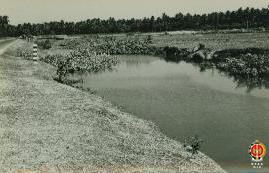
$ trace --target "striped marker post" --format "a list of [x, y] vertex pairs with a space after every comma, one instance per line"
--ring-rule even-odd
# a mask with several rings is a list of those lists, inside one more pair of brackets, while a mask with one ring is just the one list
[[33, 60], [35, 61], [39, 60], [37, 49], [38, 48], [37, 44], [33, 44]]

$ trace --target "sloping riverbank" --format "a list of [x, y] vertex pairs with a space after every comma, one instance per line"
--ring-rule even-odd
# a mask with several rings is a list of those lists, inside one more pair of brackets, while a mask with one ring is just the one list
[[43, 62], [34, 62], [17, 57], [12, 56], [12, 52], [14, 48], [21, 45], [22, 41], [16, 41], [4, 54], [0, 56], [0, 93], [1, 97], [0, 120], [1, 129], [0, 130], [0, 154], [0, 172], [33, 172], [37, 173], [42, 172], [50, 173], [59, 172], [165, 172], [225, 172], [212, 160], [200, 152], [193, 159], [190, 152], [185, 151], [182, 145], [178, 142], [170, 139], [162, 134], [154, 124], [137, 118], [119, 110], [99, 97], [68, 86], [57, 83], [52, 78], [55, 73], [55, 68]]

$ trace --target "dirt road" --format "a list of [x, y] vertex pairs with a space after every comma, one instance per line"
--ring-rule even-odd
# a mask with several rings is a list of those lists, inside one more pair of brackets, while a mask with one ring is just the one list
[[52, 80], [55, 69], [47, 64], [40, 62], [35, 63], [32, 61], [13, 56], [15, 49], [23, 44], [23, 41], [18, 40], [7, 49], [5, 47], [13, 41], [9, 41], [0, 43], [0, 49], [6, 49], [6, 52], [0, 56], [0, 173], [13, 172], [33, 172], [37, 173], [74, 172], [78, 173], [87, 172], [180, 172], [224, 172], [216, 163], [202, 153], [198, 154], [195, 159], [187, 159], [192, 155], [185, 151], [180, 143], [170, 139], [163, 135], [154, 124], [137, 118], [133, 116], [123, 112], [96, 96], [56, 82]]
[[6, 49], [7, 48], [11, 45], [10, 44], [14, 42], [14, 39], [5, 39], [1, 40], [0, 38], [0, 55], [3, 54], [3, 53]]

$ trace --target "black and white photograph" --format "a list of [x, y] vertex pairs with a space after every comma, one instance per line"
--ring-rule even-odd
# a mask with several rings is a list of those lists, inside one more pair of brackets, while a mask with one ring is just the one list
[[269, 0], [0, 0], [0, 173], [269, 173], [269, 113]]

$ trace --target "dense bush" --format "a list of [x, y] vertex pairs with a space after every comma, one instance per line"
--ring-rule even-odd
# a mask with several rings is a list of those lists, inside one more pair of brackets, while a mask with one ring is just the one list
[[97, 72], [107, 70], [111, 70], [113, 66], [114, 66], [119, 62], [117, 57], [116, 56], [112, 56], [104, 53], [98, 53], [94, 52], [89, 49], [80, 48], [76, 50], [71, 52], [69, 56], [71, 57], [71, 68], [75, 71], [80, 71]]
[[108, 39], [104, 41], [106, 42], [95, 46], [97, 47], [94, 47], [99, 51], [103, 52], [107, 52], [108, 54], [119, 55], [125, 55], [123, 54], [132, 55], [146, 55], [151, 53], [151, 49], [147, 42], [139, 40], [140, 39], [123, 39], [119, 40], [113, 39]]
[[58, 79], [59, 81], [64, 83], [66, 79], [67, 74], [77, 72], [92, 72], [94, 73], [107, 70], [112, 70], [112, 69], [119, 61], [117, 57], [106, 54], [98, 54], [88, 49], [80, 48], [70, 52], [72, 53], [64, 54], [48, 55], [43, 59], [42, 60], [53, 65], [57, 67], [57, 71]]
[[60, 64], [65, 61], [66, 57], [67, 59], [68, 54], [55, 54], [53, 55], [48, 55], [43, 58], [41, 58], [41, 60], [54, 66], [58, 66], [58, 64]]
[[269, 75], [269, 57], [266, 55], [259, 55], [245, 54], [247, 55], [242, 55], [238, 57], [230, 57], [226, 58], [224, 62], [218, 62], [216, 66], [223, 71], [224, 71], [234, 76], [238, 76], [246, 78], [256, 78], [265, 77]]
[[269, 50], [267, 49], [262, 48], [258, 48], [250, 47], [251, 48], [235, 49], [226, 49], [218, 51], [215, 52], [216, 58], [214, 58], [218, 61], [220, 61], [224, 58], [231, 57], [238, 57], [244, 55], [250, 54], [255, 55], [255, 54], [258, 55], [262, 55], [269, 54]]
[[102, 54], [104, 53], [112, 55], [144, 55], [153, 54], [154, 49], [149, 45], [150, 41], [148, 38], [144, 40], [140, 40], [139, 38], [131, 38], [117, 39], [114, 37], [107, 37], [103, 38], [99, 38], [79, 39], [73, 39], [65, 40], [60, 44], [63, 48], [68, 49], [82, 48], [87, 49], [98, 54]]

